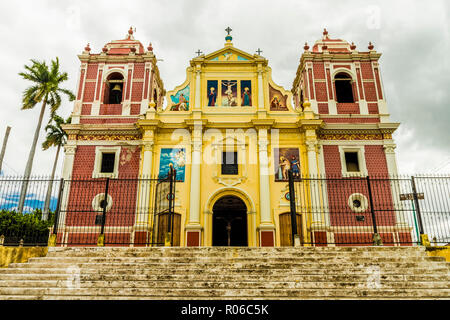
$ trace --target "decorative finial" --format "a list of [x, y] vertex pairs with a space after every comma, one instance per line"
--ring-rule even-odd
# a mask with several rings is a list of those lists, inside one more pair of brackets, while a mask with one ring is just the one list
[[106, 53], [107, 53], [108, 49], [106, 46], [106, 44], [102, 49], [103, 52]]
[[90, 52], [91, 48], [90, 49], [90, 44], [88, 43], [86, 47], [84, 49], [85, 51]]
[[130, 28], [128, 31], [127, 39], [131, 39], [134, 40], [133, 34], [136, 30], [136, 28], [133, 29], [133, 28], [131, 25]]
[[308, 51], [310, 47], [309, 46], [306, 41], [304, 46], [305, 47], [303, 47], [305, 51]]
[[355, 50], [356, 48], [356, 44], [355, 46], [354, 42], [352, 42], [350, 48], [351, 50]]
[[369, 42], [368, 50], [369, 48], [369, 50], [373, 50], [374, 48], [374, 44], [373, 46], [372, 42]]
[[152, 43], [150, 42], [148, 47], [147, 48], [149, 52], [153, 52], [153, 50]]
[[227, 37], [226, 35], [225, 39], [227, 42], [231, 42], [232, 40], [232, 35], [231, 37], [230, 32], [233, 30], [229, 27], [228, 26], [225, 30], [227, 33]]
[[263, 52], [259, 47], [257, 51], [256, 49], [257, 54], [260, 55], [261, 55], [262, 51]]
[[328, 32], [326, 28], [324, 28], [323, 35], [326, 36], [328, 35]]

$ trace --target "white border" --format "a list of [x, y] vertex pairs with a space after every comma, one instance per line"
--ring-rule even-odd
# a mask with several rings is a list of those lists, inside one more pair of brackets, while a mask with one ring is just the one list
[[[95, 156], [94, 169], [92, 175], [93, 178], [106, 177], [113, 178], [118, 177], [119, 161], [120, 154], [121, 148], [120, 146], [97, 146], [95, 150]], [[115, 153], [115, 157], [114, 170], [112, 173], [101, 173], [100, 171], [101, 169], [102, 153]]]

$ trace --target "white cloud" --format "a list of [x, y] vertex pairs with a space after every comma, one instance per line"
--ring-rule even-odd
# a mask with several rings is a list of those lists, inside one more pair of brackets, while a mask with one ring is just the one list
[[[78, 55], [89, 41], [93, 52], [99, 52], [106, 42], [124, 37], [130, 25], [137, 27], [136, 37], [146, 46], [152, 42], [157, 57], [164, 60], [158, 63], [166, 89], [170, 90], [184, 81], [186, 67], [198, 48], [207, 53], [223, 47], [226, 26], [231, 26], [234, 46], [252, 53], [260, 47], [272, 68], [274, 81], [290, 90], [305, 40], [311, 44], [321, 36], [323, 28], [327, 27], [331, 36], [353, 41], [363, 50], [371, 40], [383, 55], [380, 62], [388, 104], [393, 120], [402, 122], [400, 134], [396, 134], [398, 163], [401, 171], [424, 172], [437, 167], [449, 157], [450, 136], [448, 126], [450, 119], [449, 104], [450, 67], [449, 58], [449, 5], [445, 0], [429, 2], [415, 1], [379, 1], [372, 3], [357, 1], [271, 1], [257, 0], [247, 1], [229, 0], [225, 2], [211, 1], [98, 1], [35, 1], [0, 2], [0, 32], [3, 41], [1, 57], [2, 74], [0, 124], [0, 139], [7, 125], [12, 126], [3, 168], [6, 174], [23, 173], [40, 108], [20, 111], [21, 93], [29, 85], [17, 75], [30, 58], [50, 60], [58, 55], [62, 70], [69, 72], [70, 79], [64, 86], [75, 91], [79, 65]], [[32, 172], [48, 174], [51, 170], [56, 150], [43, 151], [38, 147]], [[59, 113], [67, 118], [74, 105], [65, 100]], [[42, 127], [39, 143], [43, 142], [44, 132]], [[58, 173], [63, 165], [60, 159]], [[403, 134], [412, 135], [408, 139]]]

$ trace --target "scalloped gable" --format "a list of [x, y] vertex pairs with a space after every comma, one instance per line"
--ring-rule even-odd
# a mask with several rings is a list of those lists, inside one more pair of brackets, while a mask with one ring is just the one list
[[215, 62], [220, 61], [226, 62], [227, 61], [253, 61], [260, 56], [256, 55], [252, 55], [246, 52], [236, 48], [232, 46], [225, 46], [225, 47], [211, 53], [203, 57], [206, 62], [211, 61]]

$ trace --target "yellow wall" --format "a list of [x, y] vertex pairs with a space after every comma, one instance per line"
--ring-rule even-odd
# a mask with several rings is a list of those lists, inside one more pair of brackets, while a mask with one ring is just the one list
[[4, 268], [9, 266], [9, 264], [14, 263], [23, 263], [27, 262], [29, 258], [36, 257], [43, 257], [47, 255], [48, 249], [47, 247], [0, 247], [0, 267]]
[[[259, 246], [258, 227], [260, 223], [260, 179], [259, 170], [260, 164], [258, 144], [258, 125], [253, 124], [258, 120], [267, 120], [277, 124], [277, 128], [269, 125], [267, 151], [269, 159], [270, 203], [272, 223], [275, 227], [275, 245], [279, 245], [278, 215], [289, 211], [289, 202], [284, 196], [288, 191], [287, 182], [274, 182], [274, 148], [299, 148], [301, 174], [308, 174], [308, 168], [305, 143], [305, 134], [298, 122], [303, 118], [303, 113], [293, 108], [291, 92], [277, 85], [272, 81], [271, 70], [267, 65], [267, 60], [257, 55], [251, 55], [233, 47], [231, 43], [227, 43], [224, 48], [205, 56], [191, 60], [184, 83], [167, 93], [166, 98], [168, 104], [166, 109], [150, 115], [144, 120], [140, 121], [141, 128], [145, 128], [146, 123], [155, 123], [154, 129], [153, 148], [152, 175], [156, 176], [159, 171], [160, 152], [162, 148], [185, 148], [186, 155], [185, 182], [176, 184], [176, 195], [175, 212], [182, 215], [182, 229], [181, 246], [185, 246], [185, 237], [184, 228], [189, 220], [191, 173], [191, 137], [193, 120], [201, 120], [203, 124], [202, 162], [200, 168], [200, 223], [203, 228], [201, 246], [212, 246], [212, 208], [215, 202], [223, 196], [233, 194], [242, 199], [247, 206], [248, 214], [248, 246]], [[217, 80], [220, 88], [220, 80], [251, 80], [252, 107], [222, 107], [219, 102], [217, 107], [207, 107], [207, 80]], [[238, 154], [240, 164], [238, 176], [220, 175], [221, 152], [226, 150], [226, 145], [231, 145]], [[189, 85], [190, 90], [189, 99], [189, 111], [171, 111], [171, 96]], [[287, 97], [287, 111], [270, 111], [269, 85]], [[259, 93], [258, 72], [261, 72], [263, 105], [259, 106]], [[197, 74], [200, 75], [200, 104], [196, 99]], [[233, 52], [231, 61], [223, 61], [223, 53]], [[271, 133], [275, 129], [279, 131], [273, 146]], [[215, 155], [217, 161], [213, 161], [208, 155]], [[237, 55], [247, 60], [237, 60]], [[218, 90], [217, 102], [221, 100]], [[241, 95], [237, 90], [238, 100]]]
[[444, 246], [442, 247], [428, 247], [427, 246], [426, 251], [429, 256], [436, 256], [445, 257], [446, 261], [449, 262], [450, 262], [450, 246]]

